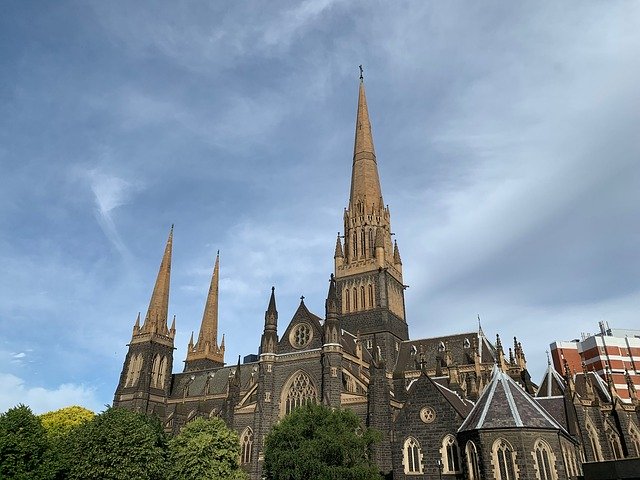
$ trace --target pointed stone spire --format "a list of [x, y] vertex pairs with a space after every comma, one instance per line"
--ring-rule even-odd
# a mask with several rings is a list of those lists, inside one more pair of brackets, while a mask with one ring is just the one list
[[369, 211], [377, 211], [383, 206], [383, 202], [375, 153], [363, 79], [360, 80], [354, 147], [353, 166], [351, 187], [350, 206], [351, 210], [356, 204], [361, 203]]
[[344, 256], [341, 239], [340, 238], [340, 234], [338, 233], [335, 250], [334, 257], [335, 258], [343, 258]]
[[173, 338], [175, 338], [176, 328], [176, 315], [173, 316], [173, 317], [171, 326], [169, 330], [170, 336]]
[[219, 346], [217, 341], [218, 327], [218, 304], [219, 282], [219, 264], [220, 256], [218, 251], [216, 257], [212, 277], [201, 324], [197, 342], [194, 347], [189, 349], [186, 360], [185, 371], [190, 371], [224, 365], [224, 344]]
[[635, 386], [629, 373], [627, 369], [625, 369], [625, 378], [627, 385], [629, 396], [631, 401], [633, 405], [638, 405], [640, 402], [640, 400], [637, 395]]
[[189, 343], [188, 345], [189, 349], [190, 352], [193, 348], [194, 342], [194, 333], [192, 330]]
[[325, 322], [323, 327], [324, 331], [324, 344], [340, 345], [341, 331], [339, 316], [340, 311], [336, 289], [336, 283], [334, 275], [331, 273], [329, 289], [325, 305]]
[[167, 321], [168, 319], [168, 309], [170, 282], [171, 263], [173, 235], [173, 226], [172, 224], [152, 295], [150, 301], [148, 310], [141, 331], [143, 333], [159, 333], [163, 335], [168, 335]]
[[140, 312], [138, 312], [137, 316], [133, 329], [133, 334], [134, 336], [138, 334], [140, 329]]
[[269, 302], [268, 307], [265, 313], [265, 323], [261, 341], [260, 352], [262, 355], [267, 354], [275, 354], [278, 341], [277, 328], [278, 312], [277, 312], [275, 296], [275, 287], [272, 286], [270, 299]]
[[401, 257], [400, 256], [399, 249], [397, 243], [398, 242], [394, 240], [394, 254], [393, 252], [394, 258], [394, 263], [397, 265], [402, 265]]
[[212, 347], [217, 346], [218, 314], [219, 280], [219, 250], [215, 260], [213, 273], [202, 319], [197, 345], [202, 348], [207, 342]]

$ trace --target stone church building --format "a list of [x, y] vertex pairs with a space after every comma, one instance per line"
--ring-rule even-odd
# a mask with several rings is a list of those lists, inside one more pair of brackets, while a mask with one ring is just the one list
[[[583, 463], [640, 456], [639, 401], [623, 402], [599, 376], [589, 371], [557, 373], [550, 365], [538, 388], [530, 379], [522, 345], [515, 337], [506, 352], [499, 337], [490, 342], [479, 325], [466, 332], [436, 338], [410, 339], [405, 311], [405, 288], [398, 244], [392, 240], [390, 211], [383, 201], [364, 85], [360, 78], [350, 196], [344, 215], [344, 234], [336, 239], [334, 263], [324, 312], [311, 313], [302, 300], [289, 321], [280, 320], [273, 287], [268, 300], [258, 355], [248, 355], [243, 363], [225, 367], [225, 341], [218, 342], [218, 295], [219, 261], [217, 257], [199, 334], [189, 342], [183, 373], [173, 373], [175, 318], [169, 327], [168, 309], [173, 229], [168, 239], [146, 316], [136, 320], [114, 399], [114, 406], [155, 414], [162, 420], [167, 431], [177, 433], [184, 424], [197, 417], [219, 416], [240, 435], [242, 465], [254, 480], [262, 478], [263, 441], [272, 426], [296, 407], [310, 401], [353, 410], [366, 425], [378, 429], [384, 437], [371, 454], [382, 472], [393, 479], [459, 478], [464, 479], [560, 479], [581, 477]], [[627, 374], [630, 397], [637, 400], [635, 387]]]

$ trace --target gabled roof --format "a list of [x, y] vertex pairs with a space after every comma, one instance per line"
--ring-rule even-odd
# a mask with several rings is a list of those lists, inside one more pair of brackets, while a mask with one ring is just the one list
[[444, 382], [448, 382], [448, 378], [440, 377], [431, 379], [441, 393], [447, 400], [455, 410], [459, 413], [462, 418], [466, 418], [473, 409], [474, 403], [470, 400], [461, 398], [459, 394], [445, 386]]
[[564, 380], [557, 371], [553, 368], [551, 364], [548, 364], [548, 367], [543, 378], [537, 393], [535, 397], [545, 397], [562, 396], [566, 387]]
[[600, 401], [611, 403], [611, 397], [608, 390], [608, 387], [604, 380], [596, 373], [592, 371], [586, 372], [588, 373], [581, 372], [575, 373], [574, 379], [576, 392], [582, 397], [588, 397], [588, 388], [586, 384], [589, 378], [594, 389], [594, 392]]
[[555, 419], [534, 401], [533, 397], [526, 393], [522, 387], [496, 366], [493, 370], [491, 380], [484, 390], [477, 403], [458, 431], [506, 428], [526, 428], [563, 429]]

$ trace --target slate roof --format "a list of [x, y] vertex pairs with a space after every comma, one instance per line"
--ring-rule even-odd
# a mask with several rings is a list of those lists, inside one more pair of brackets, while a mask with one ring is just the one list
[[557, 371], [553, 368], [551, 364], [548, 364], [548, 367], [543, 378], [537, 393], [535, 397], [545, 397], [562, 396], [566, 388], [565, 381]]
[[565, 405], [563, 396], [551, 396], [547, 397], [539, 397], [535, 398], [536, 403], [543, 407], [565, 430], [568, 430], [568, 426]]
[[[215, 369], [193, 372], [189, 372], [174, 374], [173, 378], [172, 389], [170, 397], [182, 397], [187, 386], [188, 388], [188, 397], [196, 396], [224, 394], [227, 390], [230, 375], [238, 368], [236, 364]], [[241, 391], [246, 391], [252, 384], [251, 378], [253, 374], [256, 381], [257, 369], [258, 363], [248, 363], [240, 365], [240, 369]]]
[[431, 378], [431, 379], [441, 393], [448, 401], [456, 411], [460, 414], [462, 418], [466, 418], [473, 409], [474, 403], [470, 400], [461, 398], [456, 392], [446, 387], [446, 383], [448, 382], [448, 378], [444, 377]]
[[491, 380], [484, 390], [473, 409], [458, 431], [509, 428], [529, 428], [562, 429], [561, 425], [548, 413], [519, 385], [495, 365]]
[[496, 349], [481, 332], [469, 332], [439, 337], [427, 338], [401, 342], [395, 369], [396, 373], [408, 370], [420, 370], [419, 354], [423, 353], [427, 369], [435, 368], [438, 356], [444, 355], [442, 349], [443, 345], [451, 356], [453, 362], [458, 365], [466, 365], [474, 363], [474, 353], [473, 348], [475, 344], [482, 363], [494, 363], [496, 358]]

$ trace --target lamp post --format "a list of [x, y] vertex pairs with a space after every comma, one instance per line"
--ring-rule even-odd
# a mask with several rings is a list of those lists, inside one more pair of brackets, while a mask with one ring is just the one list
[[439, 475], [440, 480], [442, 480], [442, 473], [444, 465], [441, 459], [438, 459], [436, 463], [437, 467], [438, 467]]

